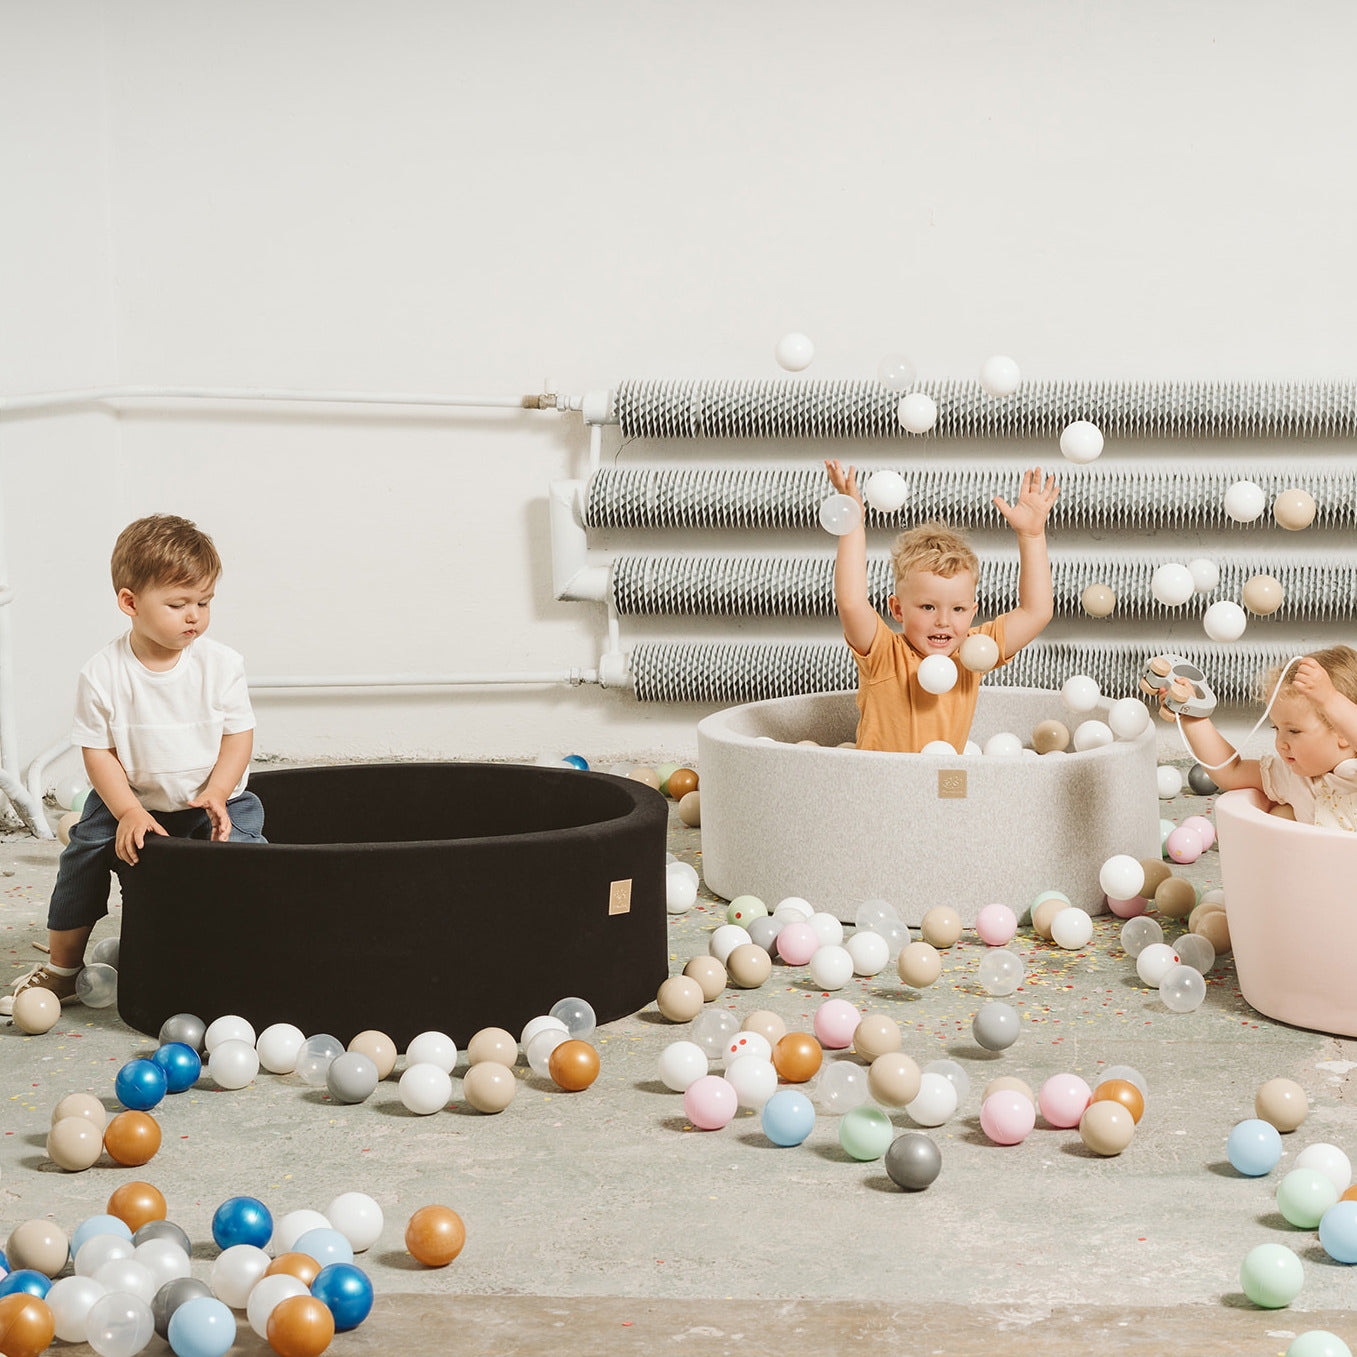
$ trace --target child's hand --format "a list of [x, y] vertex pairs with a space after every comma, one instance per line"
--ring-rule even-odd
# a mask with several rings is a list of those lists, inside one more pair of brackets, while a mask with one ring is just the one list
[[1059, 488], [1053, 474], [1047, 477], [1043, 485], [1041, 470], [1039, 466], [1024, 473], [1017, 502], [1011, 506], [1000, 496], [993, 496], [993, 502], [1015, 532], [1022, 536], [1041, 536], [1044, 532], [1046, 519], [1059, 493]]
[[1336, 695], [1336, 690], [1328, 673], [1316, 660], [1307, 656], [1301, 659], [1296, 667], [1292, 681], [1293, 687], [1323, 710]]
[[212, 791], [206, 789], [199, 797], [187, 803], [189, 807], [203, 809], [212, 825], [211, 841], [228, 841], [232, 826], [225, 799]]
[[115, 839], [115, 852], [117, 857], [130, 865], [136, 865], [139, 860], [137, 851], [144, 847], [146, 833], [153, 833], [168, 837], [167, 832], [143, 806], [139, 805], [125, 813], [118, 821]]
[[830, 482], [836, 492], [851, 497], [860, 507], [864, 504], [857, 484], [855, 468], [851, 465], [845, 470], [836, 458], [824, 463]]

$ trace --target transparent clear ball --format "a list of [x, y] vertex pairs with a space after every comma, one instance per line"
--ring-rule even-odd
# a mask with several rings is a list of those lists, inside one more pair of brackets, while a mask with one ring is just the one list
[[980, 960], [977, 970], [977, 978], [980, 985], [990, 995], [1005, 996], [1014, 992], [1022, 982], [1025, 975], [1025, 963], [1018, 955], [1003, 948], [995, 948], [989, 950]]
[[97, 962], [86, 966], [77, 974], [75, 984], [77, 996], [86, 1007], [101, 1008], [110, 1006], [116, 1000], [118, 972], [114, 966]]
[[1191, 966], [1179, 964], [1171, 966], [1161, 980], [1159, 987], [1160, 997], [1170, 1010], [1180, 1013], [1191, 1012], [1198, 1008], [1205, 998], [1206, 984], [1203, 975]]
[[814, 1092], [814, 1100], [822, 1111], [830, 1115], [839, 1116], [866, 1103], [869, 1097], [867, 1074], [866, 1068], [846, 1060], [836, 1060], [826, 1064], [819, 1075]]
[[571, 1037], [584, 1040], [594, 1033], [596, 1026], [596, 1015], [592, 1006], [582, 998], [572, 996], [559, 1000], [551, 1009], [549, 1014], [565, 1023], [566, 1029]]
[[299, 1078], [310, 1087], [322, 1087], [326, 1085], [329, 1066], [345, 1049], [342, 1043], [333, 1035], [322, 1033], [307, 1037], [298, 1055], [295, 1071]]
[[1161, 925], [1155, 920], [1142, 916], [1138, 916], [1127, 921], [1121, 930], [1120, 937], [1121, 943], [1128, 956], [1136, 959], [1144, 949], [1153, 944], [1162, 943], [1164, 935]]
[[740, 1019], [727, 1008], [706, 1008], [691, 1021], [689, 1039], [698, 1046], [710, 1060], [723, 1058], [728, 1044], [740, 1027]]

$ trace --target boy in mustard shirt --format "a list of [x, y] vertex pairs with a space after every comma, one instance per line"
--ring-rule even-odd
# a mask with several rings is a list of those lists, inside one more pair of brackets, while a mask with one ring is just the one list
[[[1060, 490], [1053, 475], [1044, 480], [1039, 466], [1024, 473], [1017, 502], [1011, 505], [997, 495], [993, 502], [1017, 535], [1020, 564], [1018, 607], [976, 629], [971, 626], [976, 610], [977, 558], [965, 539], [940, 523], [925, 524], [902, 533], [892, 551], [895, 587], [887, 606], [904, 631], [893, 633], [869, 601], [864, 521], [839, 538], [834, 579], [836, 608], [859, 672], [857, 748], [916, 753], [933, 740], [945, 741], [960, 753], [968, 740], [981, 675], [957, 663], [957, 682], [947, 693], [931, 694], [918, 682], [919, 663], [930, 654], [954, 657], [967, 635], [979, 631], [995, 640], [1002, 665], [1038, 635], [1053, 617], [1054, 603], [1044, 524]], [[836, 459], [824, 463], [833, 488], [863, 505], [853, 466], [844, 469]]]

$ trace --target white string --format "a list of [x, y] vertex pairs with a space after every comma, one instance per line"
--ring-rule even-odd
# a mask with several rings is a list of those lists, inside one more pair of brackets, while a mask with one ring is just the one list
[[[1267, 719], [1282, 685], [1282, 681], [1290, 667], [1306, 657], [1302, 655], [1296, 655], [1287, 660], [1281, 672], [1263, 713], [1253, 727], [1240, 743], [1241, 747], [1246, 745]], [[1197, 760], [1201, 767], [1208, 772], [1219, 770], [1241, 757], [1236, 749], [1227, 759], [1220, 763], [1212, 765]], [[1182, 742], [1187, 752], [1197, 758], [1182, 730], [1181, 713], [1175, 713], [1175, 722]]]

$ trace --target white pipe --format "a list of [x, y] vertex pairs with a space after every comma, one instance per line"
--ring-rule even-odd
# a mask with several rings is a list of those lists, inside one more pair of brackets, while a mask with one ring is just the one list
[[271, 388], [230, 388], [126, 386], [122, 387], [104, 387], [0, 397], [0, 413], [67, 408], [132, 399], [189, 399], [213, 401], [300, 402], [309, 403], [471, 407], [526, 409], [578, 410], [584, 398], [570, 398], [549, 393], [539, 396], [483, 396], [425, 393], [396, 393], [298, 390]]
[[553, 595], [559, 601], [605, 602], [609, 596], [611, 566], [597, 566], [588, 564], [587, 535], [584, 527], [581, 500], [584, 483], [568, 480], [550, 482], [548, 500], [552, 563]]
[[514, 684], [527, 685], [547, 685], [565, 683], [575, 686], [599, 681], [598, 670], [574, 668], [570, 669], [533, 672], [508, 672], [427, 674], [411, 673], [400, 674], [267, 676], [247, 680], [250, 691], [262, 691], [307, 688], [355, 688], [481, 686]]

